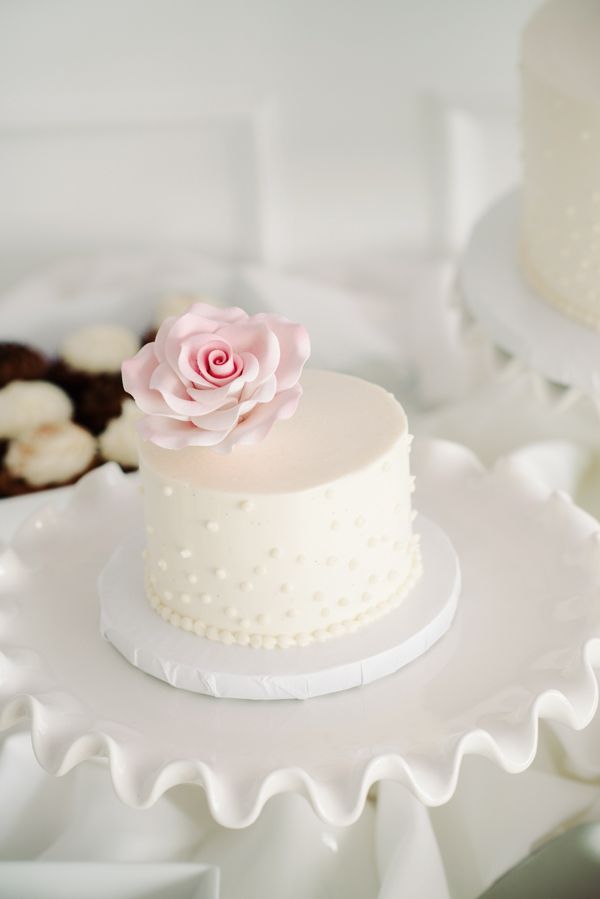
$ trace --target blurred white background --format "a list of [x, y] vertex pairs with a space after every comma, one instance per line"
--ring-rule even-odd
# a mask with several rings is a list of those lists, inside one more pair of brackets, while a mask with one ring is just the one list
[[379, 0], [368, 2], [296, 0], [227, 0], [217, 3], [206, 0], [80, 0], [3, 0], [0, 4], [0, 287], [8, 285], [33, 267], [69, 253], [94, 250], [187, 246], [224, 260], [256, 261], [297, 271], [389, 263], [402, 254], [438, 254], [458, 247], [478, 210], [517, 178], [517, 38], [536, 0], [483, 3], [479, 0]]

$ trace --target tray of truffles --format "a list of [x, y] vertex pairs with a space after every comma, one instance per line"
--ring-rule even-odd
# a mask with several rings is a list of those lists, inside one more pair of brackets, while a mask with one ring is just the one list
[[75, 309], [46, 309], [44, 315], [23, 309], [2, 315], [2, 336], [7, 338], [0, 341], [0, 498], [13, 497], [72, 484], [89, 471], [106, 462], [116, 462], [126, 473], [137, 469], [136, 422], [138, 415], [135, 405], [124, 391], [121, 376], [121, 363], [154, 337], [159, 323], [170, 315], [178, 314], [197, 299], [197, 295], [172, 293], [164, 296], [153, 309], [149, 302], [129, 303], [126, 314], [98, 303]]

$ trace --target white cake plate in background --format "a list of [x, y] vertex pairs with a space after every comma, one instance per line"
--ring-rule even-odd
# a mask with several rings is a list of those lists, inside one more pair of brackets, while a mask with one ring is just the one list
[[499, 347], [551, 381], [580, 391], [595, 398], [600, 398], [600, 333], [573, 320], [542, 299], [525, 281], [520, 269], [518, 255], [520, 193], [516, 191], [504, 197], [489, 209], [476, 225], [462, 259], [459, 274], [459, 290], [467, 308]]
[[487, 472], [470, 452], [454, 444], [415, 440], [411, 462], [417, 480], [416, 507], [447, 533], [459, 556], [463, 586], [455, 620], [447, 635], [411, 665], [370, 685], [302, 702], [223, 701], [174, 688], [134, 668], [100, 636], [96, 577], [117, 545], [141, 524], [137, 482], [110, 465], [91, 473], [72, 491], [69, 506], [59, 511], [46, 508], [23, 526], [2, 559], [0, 630], [0, 726], [28, 719], [37, 758], [46, 770], [60, 775], [86, 759], [106, 755], [114, 788], [123, 801], [135, 807], [148, 807], [174, 784], [196, 784], [204, 787], [213, 816], [222, 824], [238, 827], [252, 823], [269, 797], [290, 790], [306, 796], [322, 819], [339, 825], [357, 820], [371, 785], [384, 778], [402, 782], [427, 804], [440, 804], [452, 796], [464, 754], [480, 753], [513, 772], [525, 769], [536, 754], [539, 718], [549, 718], [578, 729], [590, 722], [597, 705], [597, 683], [592, 665], [600, 663], [600, 549], [597, 522], [563, 497], [524, 477], [510, 460]]
[[354, 634], [301, 648], [264, 650], [238, 646], [228, 646], [181, 630], [166, 622], [152, 610], [145, 595], [142, 560], [143, 534], [137, 534], [123, 541], [102, 571], [99, 582], [102, 633], [132, 665], [176, 687], [221, 698], [270, 700], [283, 699], [307, 699], [368, 684], [397, 671], [423, 654], [447, 632], [454, 617], [460, 590], [460, 570], [455, 550], [440, 528], [420, 515], [413, 526], [420, 536], [424, 570], [422, 576], [396, 608]]

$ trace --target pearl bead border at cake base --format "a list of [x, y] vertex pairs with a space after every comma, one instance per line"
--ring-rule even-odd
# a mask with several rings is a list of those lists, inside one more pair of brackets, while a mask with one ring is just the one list
[[260, 649], [266, 649], [302, 647], [353, 633], [361, 627], [378, 619], [396, 607], [414, 586], [422, 575], [422, 561], [418, 535], [413, 535], [409, 569], [406, 577], [401, 585], [386, 599], [348, 619], [334, 623], [326, 628], [293, 635], [267, 635], [226, 629], [211, 625], [207, 625], [199, 619], [183, 616], [160, 601], [150, 584], [146, 580], [146, 595], [151, 606], [162, 619], [172, 625], [199, 636], [228, 645], [237, 645]]

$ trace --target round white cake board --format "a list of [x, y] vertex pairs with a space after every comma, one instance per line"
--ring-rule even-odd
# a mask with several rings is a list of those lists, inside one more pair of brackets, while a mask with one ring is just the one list
[[122, 542], [102, 572], [99, 581], [102, 635], [135, 667], [176, 687], [221, 698], [269, 700], [282, 699], [303, 699], [337, 692], [370, 683], [397, 671], [423, 654], [447, 632], [453, 620], [460, 591], [460, 569], [456, 552], [444, 532], [430, 520], [420, 516], [414, 525], [421, 538], [424, 573], [397, 608], [353, 634], [301, 648], [267, 650], [225, 645], [184, 631], [166, 622], [150, 607], [145, 594], [141, 556], [144, 535], [138, 533]]
[[516, 190], [505, 196], [489, 209], [475, 226], [462, 260], [459, 275], [459, 288], [466, 306], [498, 346], [550, 380], [562, 385], [576, 388], [589, 395], [600, 396], [600, 333], [568, 317], [538, 295], [526, 282], [521, 272], [518, 257], [520, 194]]

